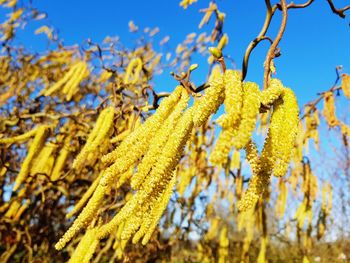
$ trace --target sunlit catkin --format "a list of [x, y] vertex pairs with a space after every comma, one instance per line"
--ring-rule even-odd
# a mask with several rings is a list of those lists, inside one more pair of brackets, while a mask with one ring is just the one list
[[[92, 196], [89, 200], [87, 204], [72, 225], [58, 242], [54, 247], [59, 250], [63, 248], [67, 242], [71, 240], [81, 228], [86, 226], [96, 215], [103, 198], [114, 178], [130, 169], [135, 162], [146, 152], [149, 146], [149, 142], [155, 133], [161, 126], [169, 115], [173, 110], [174, 105], [176, 105], [181, 95], [183, 88], [179, 85], [172, 94], [161, 102], [155, 114], [150, 117], [147, 121], [128, 136], [120, 145], [116, 150], [106, 156], [105, 162], [116, 162], [102, 172], [102, 176], [98, 185]], [[100, 235], [107, 235], [123, 220], [130, 215], [137, 204], [132, 202], [134, 199], [133, 197], [109, 223], [103, 226], [100, 232]], [[178, 141], [181, 136], [177, 133], [172, 134], [172, 140], [167, 141], [167, 146], [170, 141], [174, 144], [174, 140]], [[190, 122], [192, 122], [192, 115], [191, 115]], [[160, 161], [156, 164], [162, 164]], [[175, 134], [178, 136], [174, 138]]]
[[[174, 107], [177, 103], [180, 98], [182, 93], [183, 87], [178, 86], [170, 96], [165, 98], [160, 104], [158, 108], [154, 114], [145, 121], [142, 125], [138, 127], [122, 141], [122, 143], [112, 152], [102, 157], [102, 162], [109, 164], [113, 163], [116, 160], [123, 157], [127, 154], [132, 156], [133, 163], [144, 154], [148, 147], [150, 139], [151, 139], [161, 126], [165, 120], [173, 110]], [[134, 149], [139, 154], [133, 154]]]
[[75, 159], [73, 163], [73, 169], [80, 170], [84, 165], [86, 161], [89, 154], [92, 153], [97, 154], [99, 146], [103, 144], [103, 142], [108, 136], [113, 126], [114, 115], [115, 111], [113, 107], [110, 106], [102, 110], [96, 122], [95, 126], [89, 135], [86, 143], [78, 155]]
[[151, 199], [160, 197], [162, 190], [170, 183], [171, 176], [181, 157], [185, 145], [191, 133], [193, 126], [193, 109], [189, 108], [180, 119], [169, 139], [165, 145], [161, 155], [159, 155], [157, 161], [149, 174], [145, 179], [139, 189], [136, 193], [110, 222], [101, 227], [101, 237], [107, 236], [109, 234], [123, 221], [127, 220], [136, 211], [142, 207]]
[[232, 144], [236, 149], [240, 149], [244, 147], [249, 141], [256, 126], [257, 118], [259, 113], [260, 103], [260, 91], [258, 85], [252, 82], [247, 82], [243, 84], [244, 94], [243, 104], [240, 122], [234, 137], [232, 140]]
[[52, 86], [49, 88], [42, 91], [43, 95], [45, 96], [49, 96], [51, 95], [62, 87], [76, 72], [80, 65], [79, 61], [78, 63], [73, 64], [69, 70], [64, 76], [64, 77], [57, 82]]
[[81, 198], [71, 211], [66, 215], [66, 218], [70, 218], [84, 207], [86, 203], [89, 199], [96, 189], [100, 181], [101, 175], [102, 177], [102, 172], [93, 182], [88, 189], [83, 195]]
[[19, 173], [16, 178], [15, 183], [12, 191], [16, 191], [20, 186], [26, 179], [29, 174], [31, 167], [32, 164], [34, 159], [40, 151], [44, 144], [47, 136], [48, 130], [48, 126], [42, 125], [36, 130], [35, 136], [28, 150], [27, 156], [24, 160]]
[[84, 208], [77, 218], [73, 223], [73, 224], [65, 233], [55, 245], [56, 250], [61, 250], [79, 231], [82, 228], [87, 226], [91, 221], [97, 213], [99, 207], [108, 188], [107, 185], [103, 185], [99, 184], [94, 192], [92, 197], [90, 198], [88, 203]]
[[335, 104], [334, 95], [332, 91], [331, 91], [324, 93], [324, 108], [323, 113], [329, 127], [333, 127], [338, 125], [339, 123], [335, 113]]
[[35, 135], [38, 129], [38, 127], [35, 128], [25, 133], [14, 137], [6, 138], [0, 138], [0, 144], [6, 144], [19, 143], [25, 141], [29, 139]]
[[269, 184], [270, 175], [267, 171], [263, 169], [256, 145], [252, 142], [249, 142], [245, 147], [246, 153], [246, 157], [251, 167], [252, 172], [252, 176], [249, 182], [249, 186], [242, 198], [238, 203], [237, 207], [241, 211], [247, 211], [255, 206], [260, 197], [264, 194]]
[[341, 87], [343, 91], [345, 96], [348, 98], [350, 98], [350, 75], [348, 74], [342, 74], [341, 81]]
[[137, 173], [132, 176], [131, 182], [131, 186], [136, 190], [151, 170], [153, 165], [157, 162], [157, 158], [162, 152], [164, 146], [175, 127], [177, 122], [183, 113], [187, 106], [190, 98], [186, 90], [183, 88], [182, 94], [180, 100], [176, 106], [175, 106], [174, 110], [166, 120], [160, 129], [150, 142], [150, 147], [146, 154], [143, 158], [141, 163], [139, 164], [137, 169]]
[[157, 203], [153, 208], [149, 215], [142, 223], [140, 228], [136, 234], [134, 236], [132, 241], [134, 244], [138, 242], [141, 237], [143, 236], [142, 243], [143, 245], [147, 244], [151, 237], [161, 217], [169, 202], [171, 196], [173, 192], [173, 190], [176, 180], [176, 174], [174, 171], [172, 177], [170, 181], [167, 185], [164, 191], [159, 198], [158, 197]]
[[241, 80], [241, 72], [232, 70], [226, 70], [224, 74], [225, 92], [224, 107], [225, 105], [225, 120], [221, 120], [221, 126], [225, 128], [230, 127], [236, 124], [240, 117], [242, 109], [243, 99], [243, 84]]
[[215, 113], [223, 102], [225, 97], [224, 88], [225, 90], [224, 80], [222, 74], [209, 83], [210, 86], [206, 90], [204, 95], [194, 103], [193, 110], [193, 117], [194, 127], [198, 127], [204, 124], [208, 119], [211, 115]]
[[56, 158], [52, 172], [50, 178], [50, 180], [55, 181], [59, 179], [61, 175], [67, 159], [70, 153], [69, 148], [72, 137], [69, 134], [64, 140], [63, 145], [57, 157]]
[[275, 124], [274, 119], [276, 116], [272, 115], [271, 126], [271, 135], [273, 146], [273, 155], [275, 159], [274, 163], [273, 172], [274, 176], [282, 176], [286, 174], [291, 158], [292, 151], [294, 146], [298, 130], [299, 116], [299, 110], [297, 101], [294, 92], [288, 88], [284, 88], [282, 97], [283, 101], [282, 105], [278, 105], [282, 114], [277, 117], [282, 119], [277, 120], [279, 127], [274, 127]]
[[91, 228], [93, 229], [88, 229], [84, 235], [81, 239], [77, 247], [68, 262], [71, 263], [89, 263], [96, 249], [99, 242], [97, 238], [98, 228]]
[[227, 128], [222, 130], [216, 142], [213, 150], [210, 155], [209, 161], [214, 164], [217, 165], [223, 165], [228, 161], [228, 157], [232, 147], [232, 141], [235, 132], [233, 128], [231, 127], [232, 128]]
[[142, 65], [143, 65], [142, 61], [139, 57], [131, 60], [128, 65], [126, 71], [124, 78], [124, 83], [127, 84], [134, 84], [139, 80], [141, 71], [142, 69]]
[[274, 101], [281, 97], [284, 88], [280, 80], [274, 78], [273, 80], [272, 78], [267, 89], [263, 90], [261, 93], [261, 103], [266, 106], [272, 105]]

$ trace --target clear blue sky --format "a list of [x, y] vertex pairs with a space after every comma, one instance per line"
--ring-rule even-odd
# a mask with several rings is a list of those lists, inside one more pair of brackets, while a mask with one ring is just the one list
[[[34, 0], [32, 5], [48, 13], [50, 23], [59, 29], [60, 35], [67, 45], [80, 44], [89, 37], [95, 42], [101, 42], [105, 36], [120, 36], [123, 43], [128, 46], [132, 46], [132, 42], [136, 37], [128, 32], [128, 23], [131, 19], [141, 28], [158, 26], [161, 30], [156, 39], [169, 35], [171, 39], [169, 45], [175, 49], [177, 44], [181, 42], [188, 33], [208, 31], [212, 28], [213, 23], [199, 31], [198, 26], [201, 19], [200, 9], [208, 6], [209, 1], [199, 0], [185, 11], [179, 6], [179, 0], [167, 0], [127, 1], [105, 0], [94, 1], [90, 0], [80, 1], [55, 0], [47, 1]], [[333, 14], [328, 6], [326, 0], [318, 0], [306, 9], [290, 10], [285, 36], [280, 44], [282, 55], [276, 62], [278, 77], [283, 80], [284, 84], [293, 88], [297, 94], [301, 105], [315, 97], [317, 92], [327, 89], [333, 84], [335, 77], [334, 70], [337, 65], [343, 65], [345, 72], [350, 73], [350, 26], [350, 11], [347, 18], [343, 19]], [[265, 5], [263, 0], [246, 1], [228, 0], [221, 0], [217, 2], [221, 10], [227, 14], [224, 31], [228, 33], [230, 37], [229, 45], [225, 50], [225, 54], [230, 54], [240, 69], [243, 55], [248, 44], [259, 32], [265, 17]], [[261, 84], [263, 73], [263, 63], [268, 47], [268, 43], [261, 43], [252, 53], [247, 80], [255, 81]], [[24, 34], [21, 40], [34, 49], [44, 49], [43, 41], [37, 41], [44, 36], [33, 37], [32, 33], [39, 25], [28, 25], [32, 31]], [[275, 37], [281, 17], [279, 13], [274, 18], [270, 31], [270, 36]], [[200, 61], [200, 69], [196, 72], [197, 76], [206, 74], [209, 65]], [[167, 83], [170, 78], [166, 71], [159, 80], [158, 86]], [[347, 5], [349, 0], [338, 0], [334, 3], [339, 7]]]

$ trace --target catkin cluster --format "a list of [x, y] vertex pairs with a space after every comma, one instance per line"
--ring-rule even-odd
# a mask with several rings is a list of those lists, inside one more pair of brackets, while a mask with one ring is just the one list
[[[210, 156], [210, 161], [217, 165], [224, 165], [229, 159], [228, 157], [232, 147], [238, 150], [244, 148], [253, 173], [248, 189], [238, 205], [239, 210], [246, 210], [253, 207], [265, 191], [269, 183], [270, 175], [282, 176], [287, 172], [298, 129], [298, 118], [299, 110], [295, 95], [291, 89], [284, 87], [279, 79], [272, 79], [269, 88], [261, 92], [256, 84], [250, 82], [242, 83], [240, 75], [238, 72], [227, 70], [224, 76], [225, 96], [224, 100], [225, 112], [216, 122], [223, 128], [214, 148]], [[261, 104], [265, 107], [273, 107], [273, 112], [271, 116], [269, 129], [263, 150], [260, 157], [255, 145], [251, 139], [258, 117]]]
[[[272, 80], [271, 91], [261, 92], [254, 82], [241, 83], [241, 72], [228, 70], [223, 74], [219, 72], [210, 78], [209, 85], [204, 95], [195, 99], [193, 106], [187, 109], [190, 97], [184, 86], [178, 86], [171, 95], [163, 99], [155, 113], [142, 124], [135, 125], [134, 130], [127, 129], [120, 140], [119, 135], [111, 140], [116, 142], [121, 141], [115, 150], [103, 156], [101, 160], [107, 168], [103, 170], [67, 217], [69, 217], [82, 210], [71, 226], [56, 245], [56, 249], [61, 249], [83, 228], [87, 227], [98, 215], [98, 208], [102, 203], [105, 195], [113, 187], [118, 187], [128, 181], [135, 192], [127, 198], [124, 205], [109, 222], [96, 228], [96, 233], [87, 232], [79, 245], [95, 250], [94, 242], [118, 232], [115, 247], [120, 253], [128, 241], [145, 244], [149, 241], [171, 197], [177, 178], [176, 168], [182, 156], [185, 147], [191, 136], [193, 128], [203, 126], [224, 102], [226, 112], [218, 121], [223, 130], [211, 158], [212, 162], [222, 164], [233, 146], [237, 149], [245, 148], [253, 173], [249, 187], [239, 205], [239, 209], [246, 210], [253, 206], [265, 191], [271, 174], [282, 175], [287, 169], [290, 156], [290, 151], [295, 138], [298, 114], [298, 109], [294, 95], [290, 89], [286, 89], [276, 80]], [[106, 108], [101, 114], [83, 149], [74, 161], [73, 168], [77, 169], [82, 166], [89, 154], [94, 152], [113, 125], [114, 109]], [[261, 157], [251, 138], [262, 103], [274, 107], [269, 131]], [[128, 82], [133, 71], [137, 72], [140, 62], [130, 61], [129, 73], [124, 82]], [[235, 160], [233, 165], [241, 165]], [[91, 240], [86, 245], [84, 240]], [[79, 258], [79, 253], [73, 257]], [[187, 182], [181, 191], [185, 189]]]
[[[114, 185], [119, 185], [129, 180], [131, 185], [135, 192], [132, 196], [127, 199], [125, 204], [110, 221], [98, 228], [97, 239], [103, 239], [118, 230], [121, 247], [115, 246], [122, 249], [131, 237], [134, 244], [140, 241], [145, 244], [149, 241], [171, 197], [176, 181], [176, 168], [182, 156], [184, 148], [192, 133], [193, 127], [198, 127], [206, 123], [211, 114], [215, 113], [224, 100], [224, 88], [223, 75], [219, 74], [211, 80], [210, 85], [203, 96], [195, 101], [193, 107], [187, 108], [190, 98], [188, 92], [182, 86], [178, 86], [173, 93], [161, 102], [156, 112], [142, 124], [135, 127], [133, 131], [127, 134], [125, 138], [115, 150], [102, 157], [102, 162], [108, 166], [95, 180], [91, 186], [67, 217], [69, 217], [83, 209], [72, 225], [55, 246], [58, 249], [62, 249], [80, 229], [89, 225], [92, 220], [96, 217], [105, 193]], [[103, 131], [97, 128], [100, 121], [100, 116], [94, 129], [90, 135], [82, 152], [90, 152], [92, 146]], [[77, 167], [81, 157], [79, 153], [73, 166]], [[106, 131], [108, 125], [102, 124]], [[105, 120], [109, 109], [105, 109], [106, 113]]]
[[34, 137], [29, 147], [26, 157], [23, 162], [19, 173], [16, 178], [14, 185], [13, 190], [14, 191], [18, 190], [21, 184], [25, 182], [30, 172], [34, 167], [33, 165], [37, 157], [42, 150], [46, 140], [47, 136], [48, 136], [49, 126], [45, 125], [41, 125], [28, 132], [21, 135], [10, 138], [6, 138], [0, 139], [0, 144], [5, 144], [16, 143], [28, 140], [32, 137]]
[[50, 87], [42, 91], [42, 95], [46, 96], [50, 96], [56, 92], [60, 90], [60, 92], [66, 96], [66, 100], [69, 102], [78, 91], [79, 85], [80, 83], [89, 73], [88, 65], [83, 61], [79, 61], [75, 63], [74, 63], [69, 70], [63, 77], [63, 78]]
[[94, 161], [95, 157], [99, 155], [98, 152], [105, 153], [104, 151], [106, 147], [104, 147], [108, 142], [110, 133], [113, 131], [113, 124], [114, 116], [115, 112], [114, 107], [110, 106], [102, 110], [96, 122], [96, 124], [91, 132], [88, 136], [86, 143], [80, 152], [75, 159], [73, 163], [73, 169], [80, 171], [85, 164], [86, 166], [86, 161], [91, 164]]

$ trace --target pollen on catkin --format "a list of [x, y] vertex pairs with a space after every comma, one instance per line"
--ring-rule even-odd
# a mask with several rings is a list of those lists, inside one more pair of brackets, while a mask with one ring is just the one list
[[223, 128], [231, 127], [235, 125], [240, 118], [242, 109], [243, 97], [243, 84], [241, 80], [242, 73], [238, 71], [230, 70], [226, 70], [224, 74], [225, 91], [225, 95], [224, 104], [226, 114], [222, 116], [221, 120], [218, 121]]
[[252, 82], [247, 82], [243, 84], [244, 93], [243, 104], [240, 122], [234, 137], [232, 140], [232, 144], [236, 149], [240, 149], [244, 147], [249, 141], [256, 126], [257, 118], [259, 113], [260, 105], [260, 91], [258, 85]]
[[[193, 108], [189, 108], [183, 115], [178, 122], [173, 132], [166, 143], [162, 152], [158, 157], [157, 161], [148, 176], [144, 180], [139, 189], [136, 193], [125, 205], [111, 221], [101, 227], [100, 236], [103, 237], [109, 235], [121, 222], [126, 221], [138, 210], [145, 206], [149, 200], [159, 197], [163, 190], [168, 184], [171, 178], [171, 176], [181, 157], [185, 145], [191, 133], [193, 126]], [[152, 207], [155, 204], [151, 204]]]
[[[178, 86], [170, 96], [163, 99], [156, 111], [153, 115], [146, 120], [143, 124], [138, 127], [123, 140], [119, 146], [113, 151], [103, 156], [101, 160], [106, 164], [110, 164], [116, 161], [117, 159], [122, 158], [127, 154], [129, 155], [132, 154], [132, 164], [141, 157], [148, 148], [150, 139], [151, 139], [161, 126], [165, 120], [173, 110], [174, 107], [178, 102], [181, 96], [183, 87]], [[133, 154], [136, 150], [138, 154]]]
[[[181, 95], [183, 88], [179, 85], [171, 95], [163, 100], [160, 105], [155, 114], [150, 117], [146, 122], [128, 136], [120, 145], [117, 149], [106, 157], [104, 161], [110, 161], [115, 163], [113, 164], [102, 172], [101, 178], [97, 187], [87, 204], [72, 225], [54, 247], [59, 250], [65, 246], [81, 228], [86, 226], [94, 218], [98, 212], [98, 208], [103, 200], [104, 194], [109, 189], [110, 185], [114, 181], [115, 177], [123, 173], [132, 168], [132, 166], [148, 149], [150, 140], [172, 111]], [[137, 204], [132, 202], [136, 198], [132, 198], [112, 220], [112, 221], [101, 227], [101, 235], [107, 235], [124, 219], [133, 211]], [[147, 196], [136, 193], [136, 196], [142, 196], [144, 201]], [[175, 134], [179, 136], [174, 139], [178, 140], [180, 138], [179, 134]], [[192, 114], [191, 116], [191, 123], [192, 121]]]
[[99, 241], [98, 237], [97, 239], [98, 227], [90, 229], [87, 229], [84, 235], [81, 239], [77, 247], [68, 262], [71, 263], [89, 263], [96, 249], [99, 242]]
[[137, 171], [132, 177], [131, 182], [131, 186], [135, 189], [137, 189], [147, 175], [151, 171], [152, 167], [157, 161], [158, 156], [162, 153], [163, 148], [169, 137], [173, 131], [179, 119], [188, 105], [190, 97], [185, 89], [183, 89], [182, 94], [180, 100], [176, 106], [175, 106], [174, 110], [166, 120], [155, 136], [151, 139], [149, 149], [138, 166]]
[[224, 89], [225, 89], [223, 75], [218, 76], [209, 83], [210, 87], [206, 89], [205, 93], [202, 97], [195, 101], [193, 108], [193, 122], [195, 127], [201, 126], [207, 121], [210, 116], [215, 113], [223, 102], [225, 97]]
[[103, 199], [104, 195], [108, 188], [108, 185], [104, 186], [100, 184], [99, 184], [93, 194], [93, 196], [89, 199], [88, 203], [84, 208], [77, 218], [73, 223], [73, 224], [65, 233], [55, 245], [56, 250], [61, 250], [80, 230], [82, 228], [87, 226], [92, 220], [97, 213], [100, 205]]
[[298, 131], [299, 115], [299, 110], [297, 101], [294, 92], [288, 88], [284, 88], [282, 97], [283, 99], [283, 111], [284, 115], [279, 132], [280, 132], [279, 141], [275, 146], [279, 147], [274, 149], [275, 161], [273, 171], [274, 176], [282, 176], [286, 174], [291, 158], [292, 151], [293, 149]]
[[274, 78], [270, 80], [270, 82], [268, 88], [262, 91], [261, 94], [261, 103], [266, 106], [272, 105], [274, 101], [276, 101], [282, 94], [284, 89], [282, 83], [279, 79]]
[[249, 182], [249, 185], [241, 200], [239, 201], [237, 206], [240, 211], [245, 211], [249, 210], [254, 207], [259, 199], [264, 193], [269, 185], [270, 173], [263, 167], [262, 162], [259, 157], [258, 151], [256, 146], [251, 140], [245, 147], [246, 153], [246, 157], [251, 167], [252, 172], [252, 176]]

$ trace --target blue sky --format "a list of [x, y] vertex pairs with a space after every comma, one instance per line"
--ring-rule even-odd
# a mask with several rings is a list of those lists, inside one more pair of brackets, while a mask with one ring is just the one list
[[[80, 44], [89, 37], [95, 42], [101, 42], [105, 36], [120, 36], [123, 43], [128, 46], [132, 46], [132, 42], [136, 37], [128, 32], [128, 23], [131, 19], [141, 28], [158, 26], [161, 30], [156, 39], [157, 41], [167, 35], [171, 37], [169, 46], [174, 49], [190, 32], [197, 32], [210, 31], [213, 26], [213, 21], [207, 26], [198, 31], [198, 25], [201, 19], [200, 9], [208, 6], [209, 1], [199, 0], [185, 11], [179, 6], [179, 0], [164, 1], [156, 0], [139, 1], [93, 0], [80, 1], [36, 0], [33, 5], [43, 11], [48, 13], [50, 22], [54, 27], [59, 29], [60, 35], [65, 41], [65, 45]], [[350, 36], [350, 11], [347, 18], [343, 19], [333, 14], [325, 0], [316, 2], [306, 9], [290, 10], [288, 22], [284, 37], [280, 44], [282, 56], [276, 60], [277, 76], [288, 86], [292, 87], [296, 92], [301, 105], [314, 98], [317, 92], [327, 89], [333, 84], [335, 77], [335, 66], [343, 65], [344, 71], [350, 73], [350, 54], [349, 50]], [[226, 20], [224, 30], [230, 37], [229, 44], [225, 50], [225, 54], [229, 54], [240, 69], [243, 55], [248, 44], [259, 32], [265, 17], [265, 6], [263, 0], [247, 1], [221, 0], [217, 2], [221, 11], [226, 12]], [[261, 84], [263, 77], [263, 63], [268, 47], [268, 43], [263, 42], [252, 52], [247, 80], [255, 81]], [[41, 50], [46, 47], [43, 36], [33, 37], [32, 32], [37, 28], [39, 24], [30, 24], [28, 33], [23, 34], [22, 41], [35, 50]], [[208, 69], [208, 64], [203, 61], [192, 61], [200, 64], [200, 68], [196, 71], [194, 80], [203, 79]], [[281, 18], [279, 11], [273, 20], [268, 36], [275, 37]], [[157, 81], [158, 86], [167, 85], [171, 77], [167, 74], [163, 74]], [[346, 5], [347, 0], [339, 0], [334, 3], [340, 7]]]

